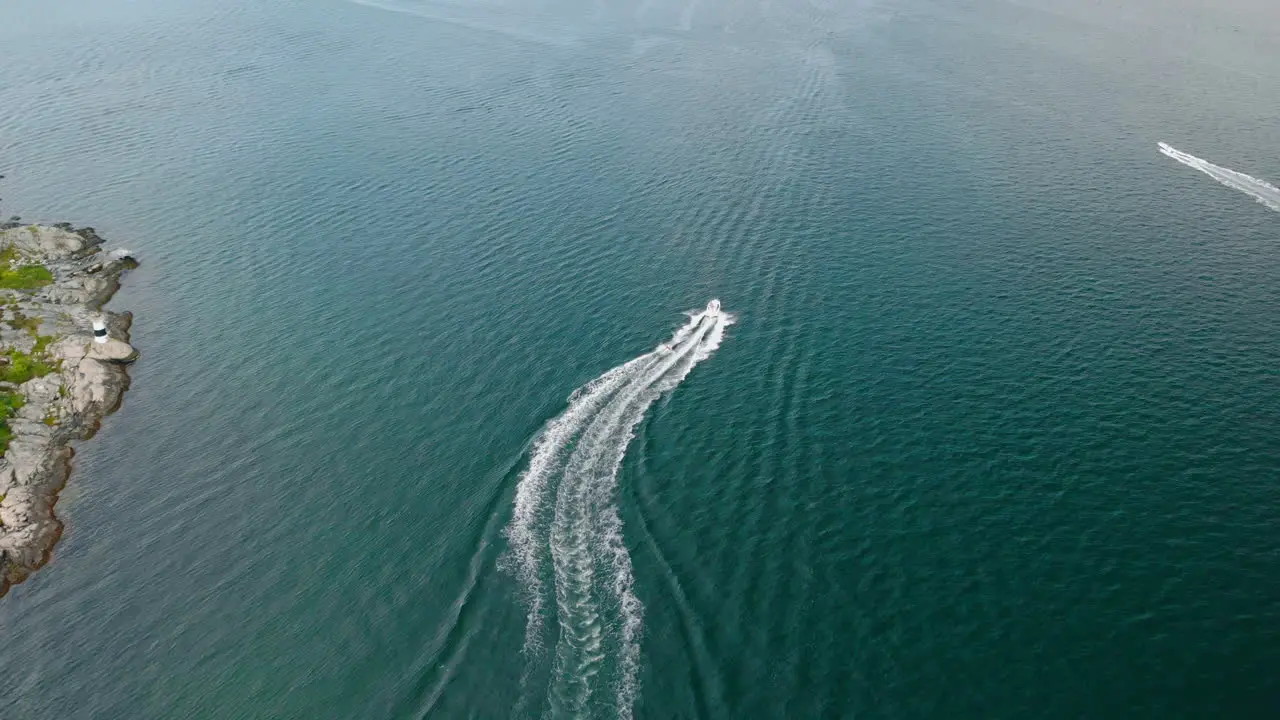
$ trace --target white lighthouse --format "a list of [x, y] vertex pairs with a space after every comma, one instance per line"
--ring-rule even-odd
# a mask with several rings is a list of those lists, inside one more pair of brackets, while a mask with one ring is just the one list
[[104, 320], [100, 318], [95, 318], [92, 323], [94, 338], [94, 342], [100, 344], [105, 344], [109, 339], [106, 325]]

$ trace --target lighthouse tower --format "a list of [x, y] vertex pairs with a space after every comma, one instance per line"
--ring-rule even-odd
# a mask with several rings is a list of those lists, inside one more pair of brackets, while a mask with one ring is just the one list
[[93, 341], [88, 350], [87, 357], [104, 362], [125, 363], [133, 362], [139, 354], [129, 343], [117, 338], [109, 338], [106, 320], [106, 316], [100, 315], [92, 320]]

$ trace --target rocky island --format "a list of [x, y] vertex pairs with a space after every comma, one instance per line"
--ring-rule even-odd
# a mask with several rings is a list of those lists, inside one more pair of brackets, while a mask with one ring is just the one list
[[101, 238], [90, 228], [75, 229], [70, 225], [22, 225], [12, 222], [0, 225], [0, 454], [0, 596], [46, 562], [63, 528], [53, 513], [53, 505], [70, 472], [71, 442], [92, 436], [103, 417], [118, 407], [129, 380], [125, 367], [138, 356], [128, 341], [131, 314], [106, 312], [100, 307], [116, 292], [122, 273], [137, 266], [128, 250], [103, 251]]

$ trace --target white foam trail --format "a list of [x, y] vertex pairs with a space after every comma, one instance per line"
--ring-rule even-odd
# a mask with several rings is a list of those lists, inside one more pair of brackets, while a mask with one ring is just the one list
[[[543, 428], [534, 444], [529, 469], [520, 477], [512, 522], [506, 532], [511, 544], [511, 553], [529, 605], [525, 649], [530, 653], [541, 647], [543, 596], [542, 571], [544, 551], [549, 548], [555, 581], [555, 599], [560, 632], [555, 651], [550, 700], [553, 714], [579, 715], [586, 712], [596, 687], [595, 679], [607, 666], [611, 655], [616, 667], [616, 713], [629, 720], [638, 691], [643, 605], [635, 594], [631, 560], [625, 545], [616, 500], [617, 476], [635, 429], [655, 400], [676, 387], [697, 363], [711, 356], [733, 319], [714, 300], [658, 348], [608, 372], [574, 392], [565, 411]], [[557, 477], [556, 500], [547, 536], [542, 535], [547, 487]]]
[[680, 362], [666, 375], [642, 394], [618, 423], [615, 437], [619, 439], [610, 449], [610, 454], [605, 456], [605, 472], [598, 475], [601, 480], [595, 489], [597, 496], [596, 506], [601, 508], [599, 525], [605, 548], [614, 568], [613, 589], [623, 622], [620, 634], [619, 678], [616, 691], [616, 705], [620, 719], [630, 720], [639, 687], [640, 653], [639, 641], [643, 618], [643, 606], [635, 594], [631, 560], [622, 535], [622, 524], [614, 497], [616, 493], [617, 479], [627, 448], [634, 436], [634, 429], [643, 418], [647, 410], [661, 395], [679, 385], [697, 363], [711, 356], [722, 340], [725, 327], [732, 322], [727, 318], [718, 318], [696, 345], [687, 360]]
[[521, 476], [517, 487], [513, 517], [506, 533], [529, 606], [525, 645], [526, 652], [536, 650], [540, 640], [542, 621], [541, 549], [536, 531], [547, 481], [559, 468], [567, 445], [610, 395], [625, 383], [630, 374], [637, 372], [653, 359], [653, 353], [637, 358], [606, 373], [578, 389], [570, 396], [568, 408], [544, 427], [534, 444], [529, 467]]
[[636, 397], [690, 352], [692, 342], [677, 339], [702, 328], [702, 323], [691, 323], [673, 338], [674, 349], [619, 391], [592, 420], [580, 439], [564, 471], [557, 496], [557, 506], [552, 528], [551, 547], [555, 570], [558, 613], [562, 634], [557, 645], [553, 697], [566, 713], [578, 713], [585, 707], [593, 688], [593, 680], [605, 655], [599, 651], [604, 642], [603, 629], [599, 621], [601, 610], [595, 584], [597, 554], [601, 551], [596, 493], [592, 492], [598, 479], [601, 459], [608, 448], [621, 440], [616, 432], [622, 413], [635, 402]]
[[562, 632], [557, 646], [552, 693], [553, 706], [571, 715], [583, 712], [594, 689], [594, 680], [606, 655], [599, 651], [604, 641], [600, 618], [604, 611], [595, 578], [596, 563], [611, 565], [613, 598], [619, 614], [616, 700], [619, 717], [629, 718], [637, 691], [643, 606], [632, 590], [633, 580], [630, 560], [621, 533], [621, 523], [614, 500], [617, 474], [635, 428], [651, 404], [665, 392], [675, 388], [697, 362], [708, 357], [718, 344], [729, 321], [714, 300], [703, 313], [698, 314], [672, 338], [670, 350], [614, 394], [586, 428], [565, 468], [558, 493], [556, 514], [552, 528], [551, 547], [556, 574], [557, 608]]
[[1226, 186], [1248, 194], [1262, 204], [1273, 210], [1280, 211], [1280, 189], [1265, 181], [1240, 172], [1216, 165], [1206, 160], [1176, 149], [1164, 142], [1159, 142], [1158, 147], [1161, 153], [1189, 167], [1196, 169]]

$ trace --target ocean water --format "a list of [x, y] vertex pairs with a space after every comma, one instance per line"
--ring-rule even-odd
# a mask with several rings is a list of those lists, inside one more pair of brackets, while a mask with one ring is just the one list
[[[1280, 713], [1280, 371], [1280, 213], [1255, 199], [1280, 179], [1280, 8], [1269, 0], [854, 0], [630, 0], [611, 4], [563, 0], [9, 0], [0, 18], [0, 213], [89, 224], [143, 258], [112, 306], [135, 311], [134, 340], [144, 353], [123, 406], [79, 452], [57, 511], [68, 527], [51, 563], [0, 601], [1, 715], [28, 718], [401, 718], [450, 717], [1271, 718]], [[1208, 165], [1164, 156], [1160, 141]]]

